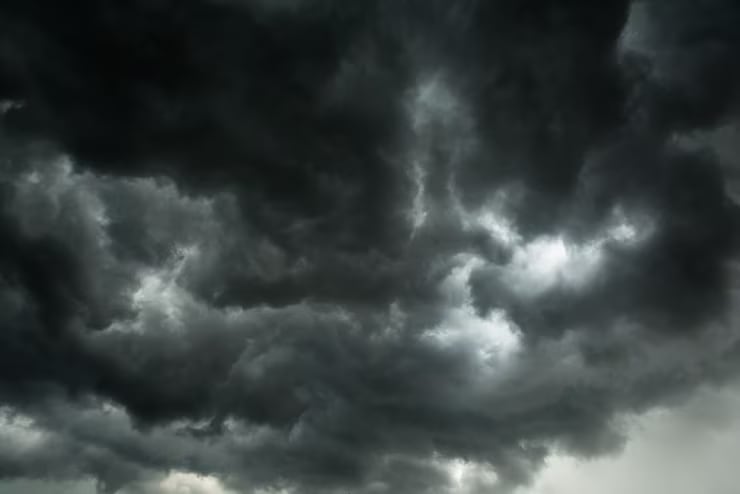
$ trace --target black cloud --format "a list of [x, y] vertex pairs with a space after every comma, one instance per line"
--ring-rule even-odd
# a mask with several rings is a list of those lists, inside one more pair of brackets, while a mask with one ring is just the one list
[[0, 7], [0, 395], [0, 432], [12, 440], [0, 449], [0, 477], [96, 478], [102, 490], [149, 492], [156, 476], [177, 470], [215, 476], [234, 489], [287, 488], [299, 492], [455, 492], [454, 464], [474, 472], [465, 492], [504, 491], [529, 481], [553, 447], [594, 455], [620, 445], [615, 415], [645, 409], [735, 372], [737, 314], [733, 295], [738, 213], [730, 191], [733, 162], [694, 137], [736, 121], [739, 8], [733, 2], [583, 1], [293, 1], [6, 1]]

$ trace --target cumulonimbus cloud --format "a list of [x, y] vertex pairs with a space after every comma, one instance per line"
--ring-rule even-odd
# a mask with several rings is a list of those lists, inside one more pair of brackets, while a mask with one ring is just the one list
[[0, 8], [0, 432], [0, 478], [94, 478], [103, 492], [169, 492], [183, 486], [194, 492], [503, 492], [529, 482], [553, 447], [591, 456], [618, 446], [622, 437], [613, 417], [644, 409], [736, 372], [735, 256], [738, 215], [732, 192], [737, 156], [713, 149], [712, 134], [732, 126], [737, 114], [738, 7], [731, 1], [566, 1], [347, 2], [325, 1], [44, 2], [8, 0]]

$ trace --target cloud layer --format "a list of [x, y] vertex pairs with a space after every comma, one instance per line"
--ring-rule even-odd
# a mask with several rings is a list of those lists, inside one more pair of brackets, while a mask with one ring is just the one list
[[56, 4], [8, 0], [0, 8], [0, 435], [0, 477], [7, 479], [92, 479], [102, 492], [141, 493], [193, 492], [384, 493], [505, 493], [531, 482], [552, 450], [590, 456], [617, 449], [624, 438], [616, 417], [649, 409], [735, 375], [738, 344], [734, 303], [738, 214], [733, 192], [740, 158], [729, 144], [737, 115], [740, 8], [732, 0], [692, 1], [537, 1], [377, 2], [222, 0], [101, 2], [78, 0]]

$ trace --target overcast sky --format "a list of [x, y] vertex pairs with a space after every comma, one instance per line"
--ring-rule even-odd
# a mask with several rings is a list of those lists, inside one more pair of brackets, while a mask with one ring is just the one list
[[734, 0], [530, 0], [387, 0], [369, 1], [310, 0], [6, 0], [0, 3], [0, 494], [622, 494], [731, 494], [740, 478], [731, 460], [740, 454], [740, 301], [738, 297], [740, 37], [740, 4]]

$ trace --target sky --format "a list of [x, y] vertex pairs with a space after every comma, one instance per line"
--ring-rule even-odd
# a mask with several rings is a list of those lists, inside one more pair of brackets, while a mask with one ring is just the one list
[[740, 302], [738, 292], [740, 202], [740, 4], [733, 0], [402, 0], [68, 0], [6, 0], [0, 4], [0, 494], [693, 494], [732, 494], [739, 479], [731, 460], [740, 453]]

